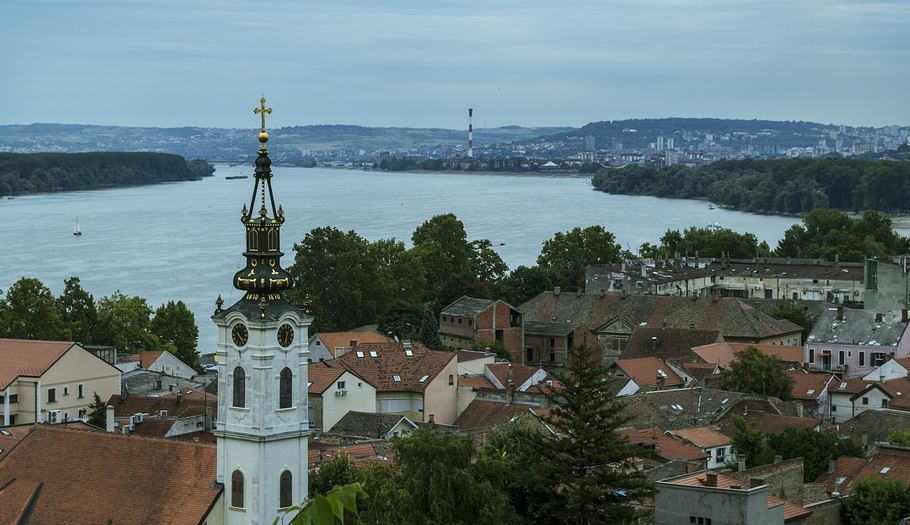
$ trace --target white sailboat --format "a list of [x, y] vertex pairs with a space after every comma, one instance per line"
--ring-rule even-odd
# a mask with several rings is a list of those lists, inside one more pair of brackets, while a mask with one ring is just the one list
[[76, 236], [81, 236], [82, 234], [78, 220], [77, 221], [73, 230], [73, 235]]

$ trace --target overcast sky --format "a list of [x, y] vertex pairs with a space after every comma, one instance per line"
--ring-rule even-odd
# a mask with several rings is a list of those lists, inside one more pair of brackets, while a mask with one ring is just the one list
[[677, 116], [805, 120], [853, 125], [910, 124], [910, 2], [814, 0], [686, 0], [664, 1], [553, 0], [277, 1], [183, 0], [3, 0], [0, 10], [0, 124], [50, 122], [155, 126], [203, 126], [254, 127], [258, 121], [250, 111], [264, 92], [275, 111], [271, 126], [341, 123], [375, 126], [464, 127], [468, 105], [475, 108], [475, 125], [580, 125], [597, 120]]

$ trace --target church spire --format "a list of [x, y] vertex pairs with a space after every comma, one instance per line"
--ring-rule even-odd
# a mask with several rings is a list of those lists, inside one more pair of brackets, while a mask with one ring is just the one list
[[285, 220], [282, 208], [276, 205], [271, 183], [272, 176], [269, 152], [266, 145], [269, 137], [266, 127], [266, 115], [272, 113], [272, 109], [266, 106], [266, 99], [262, 96], [259, 107], [252, 110], [261, 117], [261, 129], [258, 137], [260, 144], [254, 172], [255, 180], [249, 207], [244, 205], [240, 219], [246, 229], [246, 250], [242, 253], [246, 259], [246, 267], [234, 275], [234, 287], [245, 292], [243, 301], [254, 302], [258, 305], [263, 318], [270, 302], [283, 299], [283, 291], [292, 287], [292, 277], [280, 266], [280, 259], [283, 254], [280, 250], [280, 229]]

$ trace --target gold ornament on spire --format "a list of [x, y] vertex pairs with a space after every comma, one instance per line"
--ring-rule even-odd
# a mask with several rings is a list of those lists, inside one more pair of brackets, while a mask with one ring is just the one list
[[269, 136], [266, 130], [266, 125], [265, 116], [272, 113], [272, 108], [266, 106], [266, 100], [263, 95], [260, 100], [260, 107], [258, 107], [253, 109], [254, 114], [259, 114], [261, 118], [261, 130], [258, 136], [260, 142], [262, 143], [263, 147], [268, 140]]

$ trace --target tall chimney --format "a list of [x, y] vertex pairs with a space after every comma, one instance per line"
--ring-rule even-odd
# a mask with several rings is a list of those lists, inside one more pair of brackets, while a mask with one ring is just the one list
[[836, 316], [836, 320], [841, 321], [844, 319], [844, 308], [841, 304], [837, 306]]
[[718, 476], [716, 472], [707, 472], [705, 476], [705, 486], [710, 487], [717, 487], [717, 482]]
[[883, 321], [883, 314], [880, 312], [876, 312], [875, 315], [875, 322], [879, 323]]
[[116, 424], [114, 412], [114, 407], [110, 405], [106, 405], [106, 426], [105, 430], [110, 433], [114, 433]]
[[908, 316], [908, 309], [904, 307], [901, 311], [901, 322], [906, 323], [910, 320], [910, 316]]

